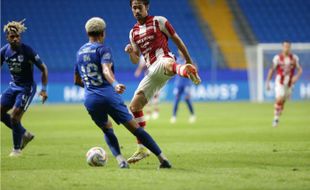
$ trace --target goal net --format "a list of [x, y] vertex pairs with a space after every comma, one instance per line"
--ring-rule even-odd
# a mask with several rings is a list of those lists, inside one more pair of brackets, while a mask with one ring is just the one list
[[[248, 67], [248, 74], [250, 94], [251, 101], [260, 102], [273, 99], [274, 97], [274, 90], [267, 91], [265, 87], [265, 82], [268, 71], [272, 63], [272, 60], [275, 55], [281, 52], [282, 48], [282, 43], [269, 43], [267, 44], [263, 43], [255, 46], [246, 47], [246, 55]], [[310, 99], [310, 43], [292, 43], [292, 52], [298, 55], [299, 58], [299, 62], [303, 68], [303, 74], [301, 78], [295, 86], [293, 90], [292, 97], [294, 99]], [[274, 84], [272, 80], [271, 89], [275, 89], [273, 87]]]

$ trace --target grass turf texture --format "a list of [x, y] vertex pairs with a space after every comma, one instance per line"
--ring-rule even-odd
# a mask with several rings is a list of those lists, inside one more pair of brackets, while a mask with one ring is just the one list
[[[180, 107], [176, 124], [169, 124], [172, 104], [160, 104], [160, 119], [148, 122], [147, 129], [158, 143], [173, 165], [173, 170], [158, 170], [158, 162], [154, 155], [134, 165], [128, 170], [119, 169], [116, 162], [104, 141], [102, 133], [93, 123], [82, 105], [34, 105], [30, 107], [23, 120], [23, 125], [36, 135], [34, 141], [30, 143], [23, 152], [23, 156], [18, 158], [8, 158], [12, 146], [11, 131], [1, 123], [1, 186], [3, 190], [35, 190], [66, 189], [83, 190], [88, 189], [97, 190], [146, 189], [167, 189], [171, 190], [180, 189], [289, 189], [310, 189], [310, 102], [289, 102], [286, 106], [278, 128], [271, 128], [273, 109], [272, 103], [260, 104], [245, 103], [196, 103], [197, 121], [194, 125], [187, 124], [188, 112], [183, 103]], [[87, 165], [85, 159], [86, 150], [94, 146], [102, 146], [108, 153], [109, 159], [107, 165], [101, 168], [94, 168]], [[135, 139], [124, 127], [113, 125], [118, 137], [125, 157], [129, 157], [136, 150]]]

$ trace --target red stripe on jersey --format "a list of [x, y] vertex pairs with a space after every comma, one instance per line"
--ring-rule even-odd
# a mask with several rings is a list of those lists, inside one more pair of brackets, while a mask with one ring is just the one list
[[[170, 56], [169, 55], [170, 51], [168, 45], [168, 38], [160, 29], [158, 20], [153, 16], [148, 16], [144, 25], [140, 25], [139, 23], [135, 24], [135, 25], [132, 30], [132, 37], [133, 41], [137, 44], [138, 48], [145, 58], [147, 63], [145, 64], [149, 65], [153, 64], [159, 57], [172, 57]], [[169, 26], [166, 29], [170, 32], [168, 33], [174, 34], [175, 32], [173, 28], [169, 22], [166, 22], [165, 26]], [[145, 33], [141, 33], [141, 28], [145, 29]]]
[[288, 56], [289, 60], [289, 64], [285, 63], [285, 57], [282, 53], [280, 54], [279, 55], [279, 60], [276, 70], [277, 68], [277, 74], [280, 75], [280, 84], [283, 84], [285, 76], [289, 76], [288, 86], [290, 87], [292, 81], [291, 81], [295, 71], [296, 65], [297, 64], [295, 59], [294, 58], [293, 54], [289, 54]]
[[172, 37], [175, 33], [175, 31], [173, 27], [168, 20], [167, 22], [166, 20], [165, 26], [167, 29], [167, 30]]

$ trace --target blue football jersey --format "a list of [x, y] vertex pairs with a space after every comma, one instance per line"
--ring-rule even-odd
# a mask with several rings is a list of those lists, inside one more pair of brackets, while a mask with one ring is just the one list
[[102, 71], [102, 64], [112, 64], [112, 70], [114, 73], [114, 65], [112, 56], [111, 49], [100, 43], [95, 42], [91, 44], [90, 42], [85, 44], [78, 50], [77, 55], [77, 62], [75, 66], [75, 73], [79, 74], [83, 81], [85, 89], [85, 95], [89, 94], [94, 93], [102, 95], [107, 95], [108, 91], [111, 91], [111, 87], [114, 92], [114, 88], [110, 84], [105, 78]]
[[37, 67], [38, 66], [43, 63], [42, 62], [38, 54], [30, 47], [22, 43], [20, 47], [15, 51], [11, 49], [10, 44], [6, 44], [5, 46], [1, 48], [1, 67], [5, 61], [5, 63], [7, 63], [11, 74], [12, 80], [13, 83], [19, 86], [27, 86], [31, 85], [34, 81], [33, 74], [33, 65], [34, 63]]

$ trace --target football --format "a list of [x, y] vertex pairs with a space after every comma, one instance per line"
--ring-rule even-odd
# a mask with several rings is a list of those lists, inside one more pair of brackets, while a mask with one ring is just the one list
[[107, 162], [108, 158], [106, 153], [104, 149], [100, 147], [92, 147], [86, 154], [86, 160], [88, 164], [89, 165], [93, 167], [97, 167], [104, 166]]

